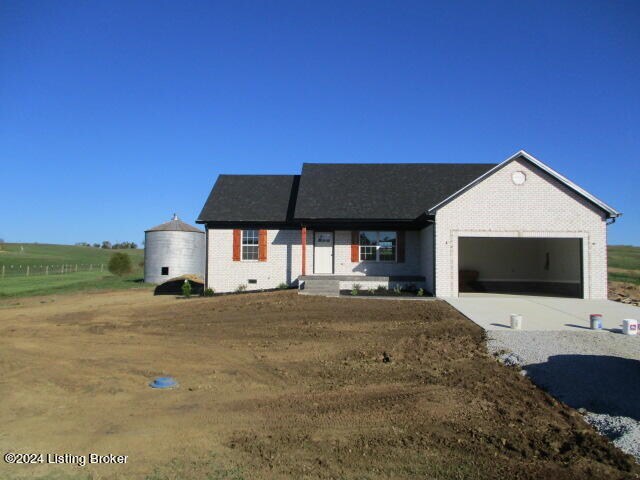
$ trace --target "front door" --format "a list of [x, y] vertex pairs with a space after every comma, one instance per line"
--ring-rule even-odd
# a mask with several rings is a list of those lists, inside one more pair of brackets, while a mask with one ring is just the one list
[[314, 274], [333, 274], [333, 232], [315, 232], [314, 237]]

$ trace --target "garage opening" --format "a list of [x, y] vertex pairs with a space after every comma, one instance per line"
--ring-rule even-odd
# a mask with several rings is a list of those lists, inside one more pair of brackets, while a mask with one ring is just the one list
[[459, 292], [477, 292], [540, 295], [583, 298], [582, 250], [582, 239], [570, 238], [531, 238], [479, 237], [460, 237], [459, 242]]

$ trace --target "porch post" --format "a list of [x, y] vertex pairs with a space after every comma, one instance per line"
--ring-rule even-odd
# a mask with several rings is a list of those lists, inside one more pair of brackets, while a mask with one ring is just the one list
[[306, 276], [306, 243], [307, 231], [306, 227], [303, 226], [301, 229], [301, 236], [302, 258], [302, 265], [301, 272], [302, 276]]

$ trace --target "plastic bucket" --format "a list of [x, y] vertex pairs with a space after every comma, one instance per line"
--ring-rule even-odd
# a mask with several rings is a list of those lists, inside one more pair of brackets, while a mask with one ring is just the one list
[[600, 314], [591, 314], [590, 317], [590, 328], [593, 330], [598, 330], [602, 329], [602, 315]]
[[511, 326], [512, 329], [519, 330], [522, 328], [522, 315], [518, 314], [511, 314], [510, 318]]
[[638, 329], [638, 321], [634, 319], [623, 319], [623, 326], [622, 330], [623, 334], [628, 335], [637, 335]]

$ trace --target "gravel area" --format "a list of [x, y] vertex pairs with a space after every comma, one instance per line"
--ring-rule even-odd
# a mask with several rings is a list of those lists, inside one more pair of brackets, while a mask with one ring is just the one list
[[602, 434], [608, 436], [620, 449], [632, 455], [640, 462], [640, 409], [637, 402], [640, 397], [640, 338], [607, 332], [556, 332], [492, 331], [487, 333], [489, 351], [498, 355], [499, 360], [508, 365], [520, 365], [533, 382], [560, 400], [584, 414], [586, 420]]

